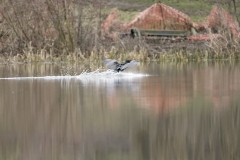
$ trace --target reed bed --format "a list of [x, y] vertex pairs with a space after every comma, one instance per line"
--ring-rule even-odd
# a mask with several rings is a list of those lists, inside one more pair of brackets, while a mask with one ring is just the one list
[[26, 63], [49, 62], [70, 62], [93, 61], [98, 61], [104, 58], [109, 58], [116, 59], [122, 61], [128, 59], [133, 59], [137, 60], [141, 62], [146, 61], [157, 61], [161, 62], [164, 61], [177, 62], [181, 61], [188, 62], [212, 60], [238, 60], [240, 52], [232, 50], [227, 52], [222, 49], [217, 49], [222, 52], [215, 52], [216, 50], [211, 51], [205, 50], [199, 50], [199, 49], [187, 51], [185, 49], [181, 49], [177, 51], [175, 50], [170, 50], [166, 52], [159, 53], [149, 52], [147, 48], [140, 48], [140, 50], [134, 49], [130, 51], [126, 50], [123, 48], [117, 48], [113, 46], [110, 50], [102, 49], [93, 51], [88, 54], [83, 54], [79, 49], [73, 52], [68, 54], [63, 54], [55, 55], [44, 50], [34, 53], [31, 51], [26, 52], [22, 54], [12, 55], [0, 55], [0, 64], [22, 63]]

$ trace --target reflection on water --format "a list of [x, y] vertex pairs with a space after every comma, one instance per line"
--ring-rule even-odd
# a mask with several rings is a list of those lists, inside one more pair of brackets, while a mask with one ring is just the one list
[[[38, 160], [43, 159], [55, 160], [75, 159], [100, 160], [127, 159], [131, 160], [180, 159], [184, 160], [201, 159], [239, 159], [240, 140], [238, 134], [240, 130], [240, 90], [239, 73], [240, 65], [236, 63], [223, 62], [213, 63], [208, 62], [199, 64], [154, 63], [142, 64], [137, 70], [120, 73], [115, 73], [101, 69], [97, 71], [94, 67], [88, 72], [83, 72], [87, 67], [81, 64], [68, 66], [53, 64], [15, 65], [0, 65], [0, 159]], [[102, 64], [96, 64], [97, 68]]]

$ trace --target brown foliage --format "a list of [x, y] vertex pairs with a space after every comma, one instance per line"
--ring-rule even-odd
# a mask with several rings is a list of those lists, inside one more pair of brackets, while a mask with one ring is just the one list
[[215, 5], [208, 17], [207, 16], [206, 23], [206, 28], [212, 28], [214, 30], [219, 30], [224, 28], [228, 28], [231, 32], [234, 38], [239, 38], [240, 32], [240, 28], [238, 22], [225, 10], [220, 6]]
[[76, 48], [81, 50], [83, 52], [90, 51], [90, 48], [94, 48], [97, 44], [97, 40], [100, 27], [99, 25], [98, 9], [92, 7], [91, 4], [80, 4], [80, 0], [78, 2], [71, 0], [47, 0], [49, 1], [41, 0], [5, 0], [0, 6], [0, 10], [2, 21], [0, 24], [1, 29], [0, 36], [1, 45], [0, 50], [1, 53], [11, 53], [15, 54], [22, 53], [29, 48], [30, 44], [33, 50], [36, 52], [43, 49], [48, 52], [57, 53], [66, 53], [73, 52]]

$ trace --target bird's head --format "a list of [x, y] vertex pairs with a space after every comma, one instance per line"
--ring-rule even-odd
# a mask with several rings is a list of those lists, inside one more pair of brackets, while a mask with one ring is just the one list
[[130, 63], [132, 61], [130, 60], [126, 60], [125, 63]]

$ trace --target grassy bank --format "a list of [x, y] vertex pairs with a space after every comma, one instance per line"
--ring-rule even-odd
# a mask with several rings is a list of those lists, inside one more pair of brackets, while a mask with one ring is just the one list
[[[115, 58], [121, 60], [127, 58], [136, 59], [140, 61], [153, 60], [190, 61], [210, 59], [238, 59], [240, 51], [239, 41], [233, 40], [229, 38], [220, 40], [214, 40], [203, 42], [191, 42], [186, 40], [172, 43], [172, 39], [164, 40], [156, 40], [158, 41], [150, 44], [148, 39], [142, 38], [132, 39], [128, 37], [123, 39], [117, 39], [113, 40], [106, 37], [104, 32], [101, 28], [101, 23], [106, 17], [112, 7], [118, 7], [121, 11], [120, 21], [130, 21], [137, 13], [156, 2], [144, 0], [137, 3], [133, 1], [119, 1], [112, 3], [105, 1], [99, 3], [78, 1], [77, 4], [74, 0], [60, 2], [55, 0], [45, 2], [44, 0], [33, 1], [21, 0], [23, 1], [13, 0], [11, 1], [4, 1], [0, 2], [0, 9], [1, 13], [0, 20], [0, 63], [13, 63], [22, 62], [20, 63], [41, 62], [77, 61], [90, 60], [92, 61], [101, 59], [103, 57]], [[185, 1], [161, 1], [164, 3], [186, 13], [197, 22], [210, 13], [213, 3], [205, 1]], [[128, 3], [134, 4], [129, 8]]]
[[[237, 3], [233, 1], [210, 0], [206, 1], [207, 0], [161, 0], [160, 2], [165, 4], [177, 9], [182, 12], [190, 16], [194, 22], [201, 20], [200, 21], [209, 14], [212, 9], [213, 5], [218, 4], [222, 6], [232, 14], [237, 17], [240, 18], [240, 3]], [[135, 4], [144, 4], [146, 7], [158, 2], [160, 1], [157, 0], [121, 0], [121, 2], [125, 2]], [[126, 7], [121, 7], [121, 9], [125, 10]], [[141, 9], [143, 8], [139, 7], [137, 8], [141, 8]]]
[[[212, 9], [212, 8], [215, 3], [207, 1], [191, 1], [187, 0], [177, 1], [173, 0], [175, 1], [162, 0], [161, 2], [178, 10], [186, 14], [191, 17], [191, 19], [195, 22], [200, 22], [209, 14]], [[129, 0], [125, 0], [123, 1], [114, 3], [110, 6], [118, 8], [121, 11], [133, 13], [135, 12], [139, 13], [140, 12], [146, 8], [158, 2], [159, 1], [140, 0], [141, 1]], [[122, 16], [120, 11], [120, 18], [124, 20], [127, 19], [125, 20], [133, 19], [134, 17], [134, 15], [130, 14]], [[127, 4], [129, 5], [124, 5], [124, 2]]]

